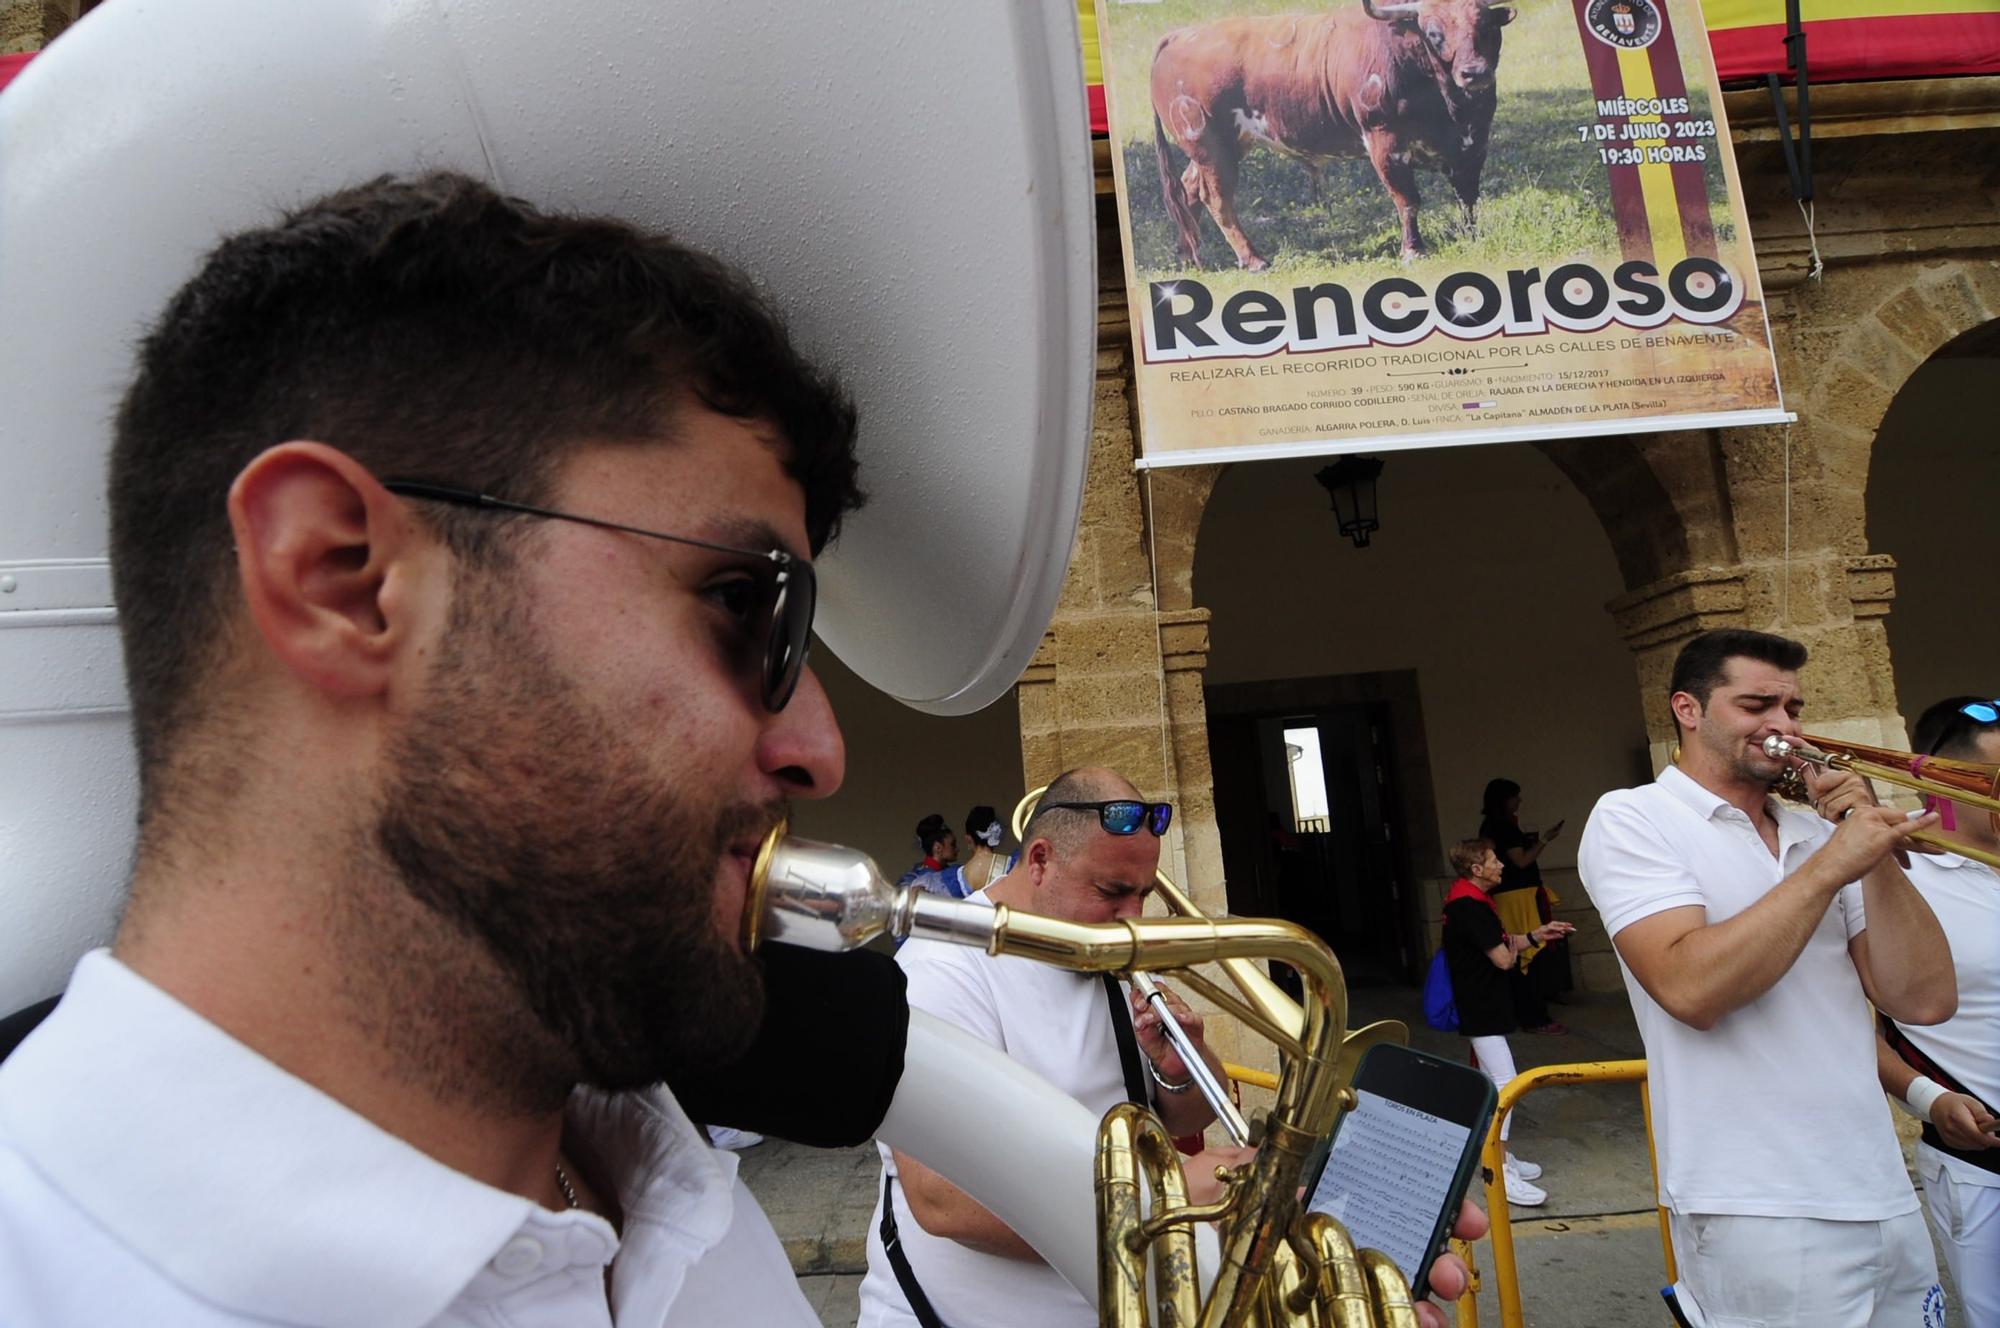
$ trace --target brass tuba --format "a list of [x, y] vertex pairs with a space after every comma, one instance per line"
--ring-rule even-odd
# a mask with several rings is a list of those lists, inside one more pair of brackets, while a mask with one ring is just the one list
[[[1205, 993], [1223, 994], [1187, 969], [1210, 961], [1255, 975], [1244, 1000], [1220, 1001], [1277, 1044], [1284, 1057], [1279, 1082], [1254, 1160], [1222, 1173], [1226, 1195], [1212, 1207], [1188, 1204], [1173, 1143], [1157, 1116], [1135, 1104], [1116, 1105], [1098, 1125], [1096, 1150], [1097, 1280], [1101, 1324], [1137, 1328], [1153, 1323], [1145, 1279], [1150, 1260], [1160, 1324], [1176, 1328], [1264, 1325], [1411, 1328], [1417, 1323], [1410, 1285], [1390, 1260], [1375, 1250], [1356, 1251], [1338, 1221], [1302, 1210], [1297, 1194], [1308, 1158], [1354, 1099], [1344, 1083], [1359, 1046], [1343, 1047], [1347, 995], [1338, 962], [1320, 938], [1286, 921], [1188, 916], [1079, 924], [890, 885], [873, 862], [855, 850], [789, 838], [781, 825], [766, 839], [753, 869], [745, 915], [745, 939], [752, 947], [767, 940], [821, 950], [850, 950], [877, 936], [922, 936], [1087, 972], [1177, 972]], [[1193, 1225], [1205, 1219], [1219, 1223], [1220, 1261], [1205, 1302], [1198, 1284]], [[1301, 1010], [1256, 971], [1255, 960], [1289, 963], [1302, 976], [1307, 998]], [[1372, 1025], [1362, 1042], [1402, 1037], [1401, 1025]]]

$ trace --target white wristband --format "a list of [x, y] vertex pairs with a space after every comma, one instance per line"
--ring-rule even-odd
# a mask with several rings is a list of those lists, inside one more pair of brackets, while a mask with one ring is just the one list
[[1927, 1077], [1919, 1075], [1910, 1085], [1904, 1095], [1904, 1101], [1910, 1113], [1920, 1120], [1928, 1123], [1931, 1119], [1930, 1113], [1936, 1100], [1949, 1090]]

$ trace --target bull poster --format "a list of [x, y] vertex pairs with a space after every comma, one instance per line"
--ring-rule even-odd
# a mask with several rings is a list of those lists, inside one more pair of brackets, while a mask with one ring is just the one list
[[1702, 16], [1692, 0], [1096, 0], [1145, 452], [1140, 467], [1785, 421], [1763, 299]]

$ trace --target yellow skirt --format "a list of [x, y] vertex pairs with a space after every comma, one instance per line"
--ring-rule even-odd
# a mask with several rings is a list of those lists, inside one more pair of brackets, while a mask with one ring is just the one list
[[[1493, 894], [1491, 898], [1505, 932], [1527, 936], [1543, 925], [1539, 911], [1538, 888], [1521, 888]], [[1524, 972], [1543, 947], [1533, 945], [1521, 952], [1519, 961]]]

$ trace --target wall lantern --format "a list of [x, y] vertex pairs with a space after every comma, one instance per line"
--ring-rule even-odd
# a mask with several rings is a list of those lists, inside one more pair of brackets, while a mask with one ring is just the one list
[[1330, 494], [1340, 533], [1350, 536], [1356, 547], [1367, 547], [1370, 533], [1379, 528], [1377, 501], [1377, 481], [1385, 463], [1378, 457], [1347, 455], [1318, 471], [1315, 477]]

